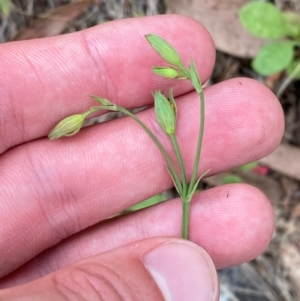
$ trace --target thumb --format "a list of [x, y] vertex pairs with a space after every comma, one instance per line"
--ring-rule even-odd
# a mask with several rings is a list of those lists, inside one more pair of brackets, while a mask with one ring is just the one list
[[25, 301], [29, 300], [58, 301], [75, 300], [86, 301], [90, 300], [109, 301], [184, 301], [218, 301], [218, 283], [216, 271], [213, 262], [205, 251], [196, 245], [188, 241], [169, 238], [152, 238], [143, 240], [91, 257], [29, 283], [0, 291], [0, 300], [13, 301], [20, 300]]

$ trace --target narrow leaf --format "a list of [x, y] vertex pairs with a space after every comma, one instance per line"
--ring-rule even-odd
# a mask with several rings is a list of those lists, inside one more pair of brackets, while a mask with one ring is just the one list
[[166, 200], [162, 194], [158, 194], [146, 200], [132, 206], [125, 210], [124, 209], [124, 213], [127, 213], [136, 211], [147, 208], [154, 205], [162, 202]]
[[180, 183], [177, 184], [174, 176], [170, 168], [167, 166], [167, 170], [170, 176], [177, 191], [180, 196], [182, 196], [182, 190], [181, 186], [180, 185], [179, 187]]
[[187, 199], [190, 199], [190, 201], [195, 192], [198, 186], [200, 181], [209, 173], [210, 169], [206, 171], [199, 177], [199, 178], [194, 185], [193, 188], [190, 193], [187, 197]]

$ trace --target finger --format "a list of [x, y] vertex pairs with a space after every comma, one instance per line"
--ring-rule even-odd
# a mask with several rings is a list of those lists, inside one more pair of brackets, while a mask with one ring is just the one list
[[174, 83], [174, 94], [179, 95], [191, 90], [191, 86], [187, 82], [165, 80], [152, 74], [151, 68], [155, 65], [165, 65], [158, 55], [150, 46], [143, 35], [154, 33], [162, 36], [175, 46], [182, 57], [184, 63], [188, 63], [191, 58], [195, 59], [199, 68], [201, 77], [205, 82], [210, 75], [213, 67], [215, 54], [214, 45], [209, 34], [197, 21], [183, 16], [169, 15], [123, 20], [104, 24], [90, 29], [75, 33], [43, 39], [9, 43], [0, 46], [1, 61], [0, 72], [1, 101], [0, 120], [0, 154], [11, 146], [47, 135], [53, 126], [60, 120], [68, 115], [85, 110], [94, 104], [88, 95], [99, 95], [107, 98], [125, 107], [140, 107], [152, 103], [152, 92], [159, 89], [165, 91]]
[[[217, 269], [244, 263], [257, 257], [269, 244], [274, 228], [274, 218], [272, 208], [266, 197], [258, 190], [248, 185], [242, 184], [230, 184], [205, 191], [195, 196], [192, 203], [190, 222], [190, 239], [206, 250], [211, 257]], [[8, 276], [3, 278], [0, 284], [0, 288], [4, 288], [22, 284], [34, 280], [58, 269], [90, 256], [139, 240], [151, 237], [164, 236], [181, 237], [181, 225], [182, 211], [181, 202], [177, 199], [125, 216], [106, 221], [72, 236], [56, 246], [44, 252]]]
[[0, 291], [0, 299], [9, 301], [18, 300], [58, 300], [102, 300], [119, 301], [134, 300], [138, 301], [143, 300], [179, 301], [184, 300], [214, 301], [218, 300], [218, 284], [217, 275], [213, 263], [205, 251], [197, 246], [187, 241], [164, 238], [156, 238], [136, 242], [108, 252], [89, 258], [34, 282], [12, 289]]
[[[9, 152], [3, 156], [0, 165], [2, 173], [0, 188], [2, 196], [0, 218], [4, 226], [0, 230], [2, 241], [0, 252], [4, 259], [0, 270], [3, 274], [8, 273], [34, 256], [72, 234], [111, 216], [134, 204], [171, 187], [172, 183], [165, 169], [165, 164], [156, 148], [143, 131], [132, 120], [124, 119], [104, 124], [86, 131], [77, 137], [62, 140], [55, 143], [40, 140]], [[271, 92], [256, 82], [245, 79], [236, 79], [212, 87], [206, 91], [207, 112], [206, 127], [200, 174], [209, 168], [214, 174], [258, 159], [272, 151], [280, 141], [283, 129], [283, 120], [281, 108], [277, 100]], [[199, 100], [192, 94], [178, 101], [178, 135], [189, 177], [193, 164], [198, 124]], [[149, 110], [140, 114], [141, 117], [165, 143], [167, 138], [162, 135], [154, 120], [153, 112]], [[5, 264], [14, 253], [15, 261]], [[21, 253], [19, 246], [24, 244], [28, 246]], [[21, 233], [18, 238], [14, 233]]]

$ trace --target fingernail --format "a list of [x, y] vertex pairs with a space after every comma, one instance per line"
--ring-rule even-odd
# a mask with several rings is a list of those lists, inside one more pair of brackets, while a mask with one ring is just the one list
[[163, 296], [166, 301], [196, 301], [206, 301], [215, 300], [218, 290], [218, 284], [216, 271], [213, 262], [204, 250], [190, 242], [172, 241], [170, 242], [159, 246], [144, 256], [144, 264], [161, 291]]

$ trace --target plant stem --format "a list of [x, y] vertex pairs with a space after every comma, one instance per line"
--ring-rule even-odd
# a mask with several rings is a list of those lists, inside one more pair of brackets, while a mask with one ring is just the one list
[[183, 207], [182, 214], [182, 238], [185, 239], [189, 239], [189, 223], [190, 207], [191, 199], [186, 199], [188, 200], [183, 199], [182, 202]]
[[135, 120], [146, 132], [157, 146], [161, 152], [165, 159], [175, 182], [176, 188], [180, 191], [178, 191], [181, 196], [183, 191], [182, 189], [182, 185], [181, 183], [175, 167], [169, 155], [163, 146], [157, 138], [149, 128], [135, 115], [128, 110], [122, 107], [116, 105], [116, 110], [121, 112], [129, 116]]
[[188, 191], [188, 195], [191, 192], [195, 184], [197, 177], [199, 165], [200, 158], [203, 140], [204, 133], [205, 115], [205, 103], [203, 90], [202, 88], [199, 94], [200, 98], [200, 127], [199, 131], [198, 142], [195, 159], [192, 176]]
[[182, 194], [181, 196], [183, 199], [186, 198], [187, 192], [187, 183], [186, 174], [183, 162], [182, 156], [180, 150], [175, 134], [173, 134], [169, 135], [170, 138], [176, 154], [180, 169], [181, 174], [182, 190]]
[[187, 195], [189, 199], [183, 199], [183, 210], [182, 233], [182, 237], [188, 240], [189, 232], [189, 219], [190, 203], [193, 196], [192, 193], [195, 187], [194, 187], [196, 183], [201, 153], [203, 141], [204, 132], [205, 116], [205, 102], [203, 90], [199, 76], [197, 75], [199, 82], [200, 87], [194, 86], [191, 76], [190, 72], [182, 64], [178, 67], [181, 69], [182, 73], [186, 75], [188, 79], [190, 79], [192, 83], [200, 98], [200, 125], [198, 139], [197, 147], [194, 164], [191, 180], [188, 189]]

